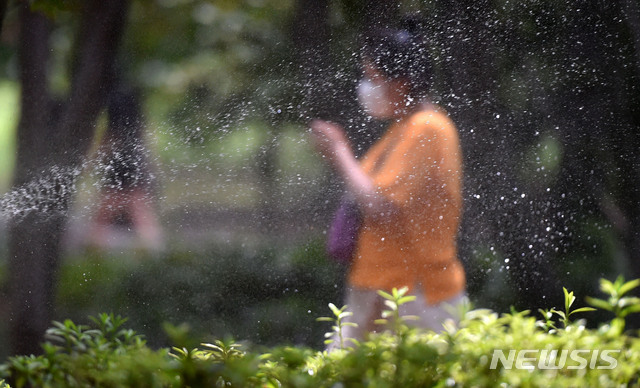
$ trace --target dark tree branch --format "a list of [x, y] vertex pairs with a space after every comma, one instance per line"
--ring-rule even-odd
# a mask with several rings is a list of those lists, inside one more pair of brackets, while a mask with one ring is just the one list
[[95, 121], [104, 104], [111, 87], [111, 76], [116, 54], [124, 29], [129, 0], [88, 0], [82, 13], [77, 41], [77, 52], [70, 94], [62, 109], [53, 106], [48, 90], [47, 64], [49, 49], [50, 22], [41, 14], [30, 10], [26, 1], [22, 2], [19, 56], [22, 108], [18, 134], [17, 167], [14, 182], [16, 189], [24, 192], [25, 214], [9, 221], [9, 297], [10, 301], [9, 322], [11, 337], [11, 354], [39, 353], [43, 334], [53, 318], [55, 286], [61, 253], [61, 241], [67, 216], [67, 207], [73, 197], [75, 172], [80, 165], [94, 135]]
[[8, 0], [0, 0], [0, 32], [1, 34], [4, 18], [5, 16], [8, 3]]
[[[50, 238], [58, 223], [45, 224], [36, 222], [32, 218], [39, 216], [38, 212], [33, 212], [30, 219], [11, 220], [9, 227], [9, 297], [10, 303], [9, 316], [11, 351], [17, 354], [37, 353], [40, 349], [38, 343], [51, 318], [52, 298], [52, 272], [51, 264], [55, 262], [49, 253], [51, 249], [55, 249], [56, 242]], [[18, 49], [19, 77], [22, 88], [21, 99], [21, 114], [18, 129], [16, 168], [14, 182], [15, 187], [23, 186], [35, 177], [44, 165], [47, 156], [51, 151], [47, 146], [47, 140], [49, 100], [47, 67], [49, 56], [49, 40], [51, 28], [49, 20], [40, 12], [32, 12], [27, 2], [22, 2], [20, 10], [20, 37]], [[37, 233], [37, 228], [47, 228], [48, 233]], [[36, 191], [29, 194], [37, 196]], [[36, 229], [30, 230], [36, 225]]]
[[51, 22], [41, 12], [32, 12], [27, 2], [23, 2], [20, 9], [20, 19], [21, 29], [18, 49], [19, 77], [22, 89], [21, 94], [21, 113], [18, 131], [18, 153], [15, 184], [20, 185], [32, 178], [31, 172], [38, 168], [39, 158], [28, 157], [30, 154], [44, 156], [48, 154], [48, 140], [42, 136], [43, 131], [48, 125], [47, 120], [50, 100], [48, 86], [48, 66], [50, 49], [49, 40], [51, 29]]
[[94, 123], [99, 113], [104, 106], [107, 96], [112, 87], [116, 53], [124, 32], [125, 23], [130, 1], [126, 0], [91, 0], [86, 3], [77, 37], [77, 54], [72, 71], [72, 85], [68, 101], [59, 126], [57, 148], [74, 151], [60, 156], [72, 166], [78, 166], [81, 162], [89, 147], [94, 133]]

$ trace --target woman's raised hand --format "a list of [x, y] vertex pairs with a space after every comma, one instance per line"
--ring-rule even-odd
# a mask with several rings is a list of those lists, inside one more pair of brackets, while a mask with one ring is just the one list
[[310, 122], [311, 135], [312, 141], [316, 149], [323, 157], [327, 158], [330, 162], [335, 163], [341, 153], [351, 150], [350, 145], [345, 132], [343, 128], [336, 124], [319, 119], [315, 119]]

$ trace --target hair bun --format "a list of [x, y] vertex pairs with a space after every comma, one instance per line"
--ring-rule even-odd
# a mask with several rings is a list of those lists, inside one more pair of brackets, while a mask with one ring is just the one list
[[363, 54], [377, 69], [390, 78], [406, 78], [410, 83], [414, 95], [421, 98], [429, 92], [432, 83], [433, 71], [429, 55], [429, 48], [423, 32], [424, 22], [414, 15], [405, 17], [393, 28], [373, 28], [366, 33], [363, 48]]

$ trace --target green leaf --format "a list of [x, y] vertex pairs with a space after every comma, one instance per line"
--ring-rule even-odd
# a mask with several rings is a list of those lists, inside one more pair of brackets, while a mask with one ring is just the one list
[[563, 290], [565, 298], [565, 311], [567, 311], [568, 312], [571, 306], [574, 302], [575, 301], [575, 297], [573, 294], [573, 290], [572, 292], [568, 292], [568, 290], [564, 287], [563, 286]]
[[398, 305], [402, 305], [409, 302], [415, 301], [417, 297], [412, 295], [410, 296], [405, 296], [399, 299], [398, 301]]
[[614, 295], [616, 292], [614, 286], [612, 282], [606, 279], [601, 279], [600, 282], [600, 289], [606, 294], [610, 295]]
[[624, 319], [622, 319], [617, 317], [611, 320], [611, 332], [615, 335], [619, 335], [624, 331], [625, 323]]
[[353, 316], [353, 312], [348, 311], [344, 311], [346, 312], [343, 312], [338, 315], [338, 319], [342, 319], [348, 317]]
[[596, 298], [588, 297], [584, 299], [591, 305], [597, 308], [602, 309], [608, 311], [613, 311], [613, 306], [608, 302], [604, 300]]
[[394, 287], [395, 293], [394, 291], [394, 296], [399, 297], [404, 296], [408, 291], [408, 287], [405, 286], [398, 290], [397, 291]]
[[624, 311], [628, 311], [630, 313], [635, 313], [640, 312], [640, 305], [636, 304], [636, 305], [629, 306], [625, 308], [624, 307]]
[[553, 313], [554, 312], [541, 309], [538, 309], [538, 310], [545, 319], [548, 320], [552, 318], [553, 314]]
[[571, 314], [581, 312], [586, 312], [593, 311], [597, 310], [595, 308], [587, 307], [583, 307], [581, 308], [576, 309], [572, 311], [571, 310]]
[[224, 351], [222, 347], [213, 344], [205, 343], [201, 344], [201, 345], [209, 348], [220, 352]]
[[329, 303], [328, 306], [330, 308], [334, 315], [338, 316], [340, 314], [341, 310], [336, 307], [333, 303]]
[[640, 279], [635, 279], [625, 283], [620, 287], [618, 291], [620, 296], [624, 295], [625, 294], [631, 290], [640, 286]]
[[623, 297], [618, 301], [618, 305], [621, 307], [625, 307], [633, 305], [640, 304], [640, 298], [634, 297]]
[[625, 317], [630, 314], [640, 312], [640, 305], [633, 305], [623, 308], [620, 314], [621, 317]]
[[384, 301], [384, 304], [392, 310], [394, 311], [398, 309], [398, 305], [393, 301], [388, 300]]

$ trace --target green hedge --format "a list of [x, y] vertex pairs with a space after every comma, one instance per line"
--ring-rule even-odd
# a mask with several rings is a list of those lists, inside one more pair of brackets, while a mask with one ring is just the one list
[[[104, 313], [93, 319], [91, 327], [75, 325], [72, 321], [56, 322], [48, 332], [43, 355], [11, 357], [0, 368], [0, 376], [16, 387], [32, 386], [45, 387], [388, 387], [458, 386], [462, 387], [615, 386], [640, 386], [640, 341], [636, 333], [625, 332], [625, 317], [640, 310], [640, 299], [628, 296], [628, 292], [640, 285], [640, 279], [625, 283], [620, 277], [615, 283], [603, 280], [600, 285], [607, 299], [589, 299], [590, 304], [613, 314], [613, 319], [591, 330], [576, 315], [586, 316], [592, 308], [571, 309], [576, 297], [565, 290], [565, 309], [541, 310], [535, 314], [525, 311], [500, 315], [487, 309], [461, 311], [464, 317], [458, 325], [448, 321], [440, 333], [412, 329], [406, 323], [407, 318], [398, 316], [398, 305], [411, 302], [402, 289], [389, 294], [381, 293], [387, 300], [380, 333], [371, 335], [367, 340], [352, 347], [341, 346], [330, 354], [305, 347], [280, 346], [266, 349], [246, 349], [246, 345], [227, 340], [201, 344], [198, 348], [176, 347], [153, 350], [134, 331], [123, 328], [124, 319]], [[342, 330], [342, 319], [347, 313], [331, 305], [334, 316], [322, 319], [334, 322], [328, 336]], [[553, 352], [571, 354], [565, 360], [544, 358]], [[518, 356], [509, 356], [510, 352], [529, 352], [518, 362]], [[500, 351], [505, 360], [496, 363], [495, 352]], [[544, 361], [556, 365], [557, 369], [544, 369]], [[172, 326], [173, 336], [179, 339], [179, 330]]]
[[128, 325], [137, 331], [146, 333], [151, 347], [169, 346], [170, 342], [163, 328], [167, 323], [178, 325], [188, 321], [192, 335], [202, 340], [233, 336], [258, 344], [272, 346], [283, 343], [321, 347], [323, 326], [314, 319], [326, 309], [327, 303], [342, 299], [342, 270], [326, 259], [323, 242], [319, 240], [285, 251], [265, 248], [247, 249], [227, 249], [215, 245], [201, 251], [173, 250], [158, 258], [130, 255], [105, 255], [102, 251], [68, 259], [61, 269], [56, 306], [56, 320], [71, 319], [75, 322], [87, 323], [86, 317], [106, 311], [128, 317]]

